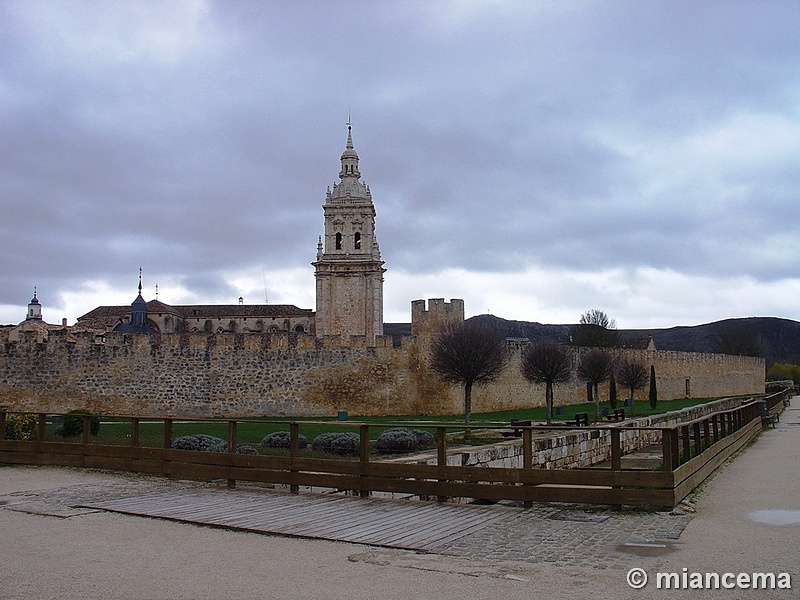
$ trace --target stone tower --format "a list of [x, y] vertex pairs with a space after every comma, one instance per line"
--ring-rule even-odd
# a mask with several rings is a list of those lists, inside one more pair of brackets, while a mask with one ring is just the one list
[[28, 310], [26, 320], [31, 321], [42, 321], [42, 308], [37, 296], [36, 288], [34, 288], [34, 293], [32, 298], [28, 305]]
[[383, 264], [375, 232], [375, 211], [369, 187], [360, 182], [359, 158], [353, 146], [351, 126], [349, 124], [346, 148], [341, 157], [340, 182], [327, 190], [324, 212], [324, 239], [320, 238], [317, 249], [317, 258], [314, 263], [316, 282], [316, 333], [319, 337], [326, 335], [365, 336], [369, 345], [374, 345], [376, 336], [383, 336]]

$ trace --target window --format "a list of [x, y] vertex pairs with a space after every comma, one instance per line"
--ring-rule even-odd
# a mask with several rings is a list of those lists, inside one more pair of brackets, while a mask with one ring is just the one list
[[354, 235], [354, 249], [359, 250], [361, 249], [361, 236], [360, 232], [356, 232]]
[[337, 250], [341, 250], [342, 248], [342, 234], [338, 231], [335, 236], [335, 249]]

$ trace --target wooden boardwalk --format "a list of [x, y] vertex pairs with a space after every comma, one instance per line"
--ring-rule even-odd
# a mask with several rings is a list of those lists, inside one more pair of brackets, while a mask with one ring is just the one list
[[524, 509], [504, 506], [455, 505], [430, 502], [315, 494], [294, 494], [270, 490], [186, 489], [92, 503], [81, 507], [245, 531], [329, 540], [422, 551], [429, 551], [441, 545], [478, 531], [493, 522], [519, 518]]

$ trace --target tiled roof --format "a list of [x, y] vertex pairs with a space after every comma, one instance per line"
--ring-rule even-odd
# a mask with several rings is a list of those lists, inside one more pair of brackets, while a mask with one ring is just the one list
[[[313, 314], [313, 309], [302, 309], [292, 305], [275, 304], [255, 305], [168, 305], [157, 300], [153, 300], [147, 303], [148, 314], [159, 313], [167, 313], [187, 318], [258, 317], [299, 316], [309, 316]], [[128, 305], [123, 306], [100, 306], [78, 318], [79, 323], [86, 321], [107, 321], [111, 319], [120, 319], [130, 314], [132, 308]]]
[[297, 316], [310, 315], [314, 312], [310, 309], [302, 309], [292, 305], [188, 305], [172, 307], [180, 310], [184, 317], [210, 317], [214, 318], [229, 317], [267, 317], [293, 315]]

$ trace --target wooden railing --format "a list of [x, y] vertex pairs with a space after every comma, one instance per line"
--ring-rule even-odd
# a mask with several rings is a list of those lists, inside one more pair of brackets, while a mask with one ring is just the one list
[[[309, 457], [299, 450], [299, 430], [309, 422], [290, 422], [290, 447], [285, 456], [235, 454], [239, 421], [228, 420], [228, 454], [172, 449], [174, 418], [147, 418], [163, 423], [163, 447], [140, 446], [142, 417], [130, 417], [130, 444], [122, 446], [94, 443], [89, 434], [89, 416], [84, 417], [82, 439], [75, 441], [45, 441], [48, 415], [38, 414], [36, 441], [5, 440], [6, 412], [0, 411], [0, 463], [76, 466], [148, 473], [180, 478], [227, 480], [232, 487], [237, 480], [287, 485], [295, 493], [302, 485], [355, 491], [364, 497], [373, 492], [393, 492], [436, 499], [461, 498], [531, 502], [569, 502], [673, 508], [730, 456], [750, 441], [762, 428], [755, 398], [744, 405], [671, 427], [592, 426], [578, 431], [606, 431], [610, 446], [610, 468], [533, 469], [532, 439], [535, 432], [565, 433], [564, 428], [517, 427], [522, 430], [522, 468], [447, 465], [448, 447], [447, 431], [455, 425], [425, 425], [436, 432], [436, 464], [414, 464], [374, 459], [370, 454], [370, 429], [389, 424], [355, 424], [359, 430], [360, 447], [357, 459]], [[637, 430], [661, 433], [663, 469], [647, 471], [621, 468], [621, 433]], [[491, 427], [475, 425], [473, 431]], [[341, 423], [325, 422], [332, 427]], [[777, 401], [789, 392], [781, 392]]]

